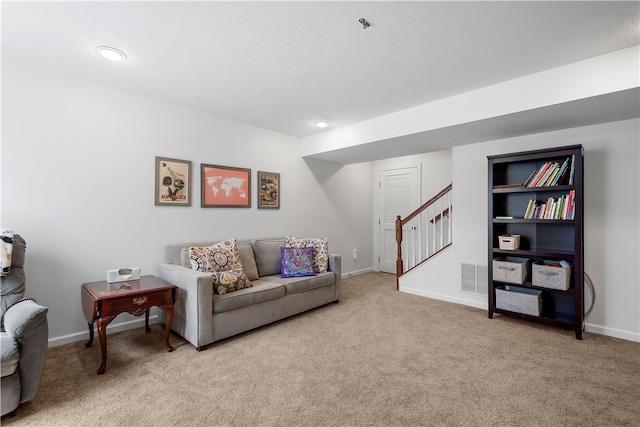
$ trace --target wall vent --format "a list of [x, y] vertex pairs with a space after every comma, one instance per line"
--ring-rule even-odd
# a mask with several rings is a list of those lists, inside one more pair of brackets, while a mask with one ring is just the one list
[[461, 290], [465, 292], [469, 292], [487, 296], [488, 290], [488, 270], [487, 266], [481, 265], [462, 263], [461, 280]]

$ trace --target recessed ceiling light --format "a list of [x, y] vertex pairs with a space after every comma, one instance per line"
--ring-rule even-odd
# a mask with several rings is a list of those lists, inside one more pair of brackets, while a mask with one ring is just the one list
[[328, 126], [328, 122], [326, 121], [316, 121], [315, 124], [316, 127], [321, 128], [326, 128]]
[[109, 60], [114, 61], [121, 61], [127, 58], [126, 54], [119, 50], [111, 47], [105, 46], [99, 46], [95, 49], [100, 55]]

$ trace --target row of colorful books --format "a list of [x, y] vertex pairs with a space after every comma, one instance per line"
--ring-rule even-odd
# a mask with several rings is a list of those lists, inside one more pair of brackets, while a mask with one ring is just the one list
[[524, 187], [544, 187], [560, 185], [564, 184], [573, 185], [574, 169], [574, 156], [568, 157], [561, 163], [558, 161], [550, 161], [546, 162], [532, 173], [522, 186]]
[[574, 219], [575, 213], [575, 190], [571, 190], [569, 194], [556, 198], [550, 197], [546, 202], [542, 203], [534, 199], [530, 199], [524, 215], [524, 219], [553, 219], [570, 220]]

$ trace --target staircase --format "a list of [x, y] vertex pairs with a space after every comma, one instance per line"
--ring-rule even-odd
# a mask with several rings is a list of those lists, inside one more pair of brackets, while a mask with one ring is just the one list
[[452, 244], [452, 209], [451, 200], [452, 184], [450, 184], [404, 219], [398, 216], [396, 220], [396, 235], [397, 249], [396, 272], [396, 286], [399, 290], [399, 278], [404, 274], [424, 262]]

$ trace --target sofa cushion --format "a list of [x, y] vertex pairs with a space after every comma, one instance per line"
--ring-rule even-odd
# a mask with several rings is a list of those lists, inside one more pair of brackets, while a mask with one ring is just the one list
[[281, 284], [284, 286], [286, 295], [303, 292], [326, 286], [332, 286], [335, 282], [335, 272], [328, 272], [326, 273], [319, 273], [315, 276], [309, 276], [290, 278], [283, 278], [279, 275], [275, 275], [263, 277], [260, 279], [268, 282]]
[[249, 280], [258, 280], [259, 276], [253, 249], [250, 243], [237, 243], [237, 248], [240, 258], [243, 269]]
[[188, 247], [190, 266], [193, 270], [204, 272], [217, 272], [228, 271], [236, 269], [242, 269], [242, 266], [236, 245], [236, 239], [229, 239], [216, 243], [210, 246], [202, 247]]
[[256, 239], [251, 242], [254, 252], [254, 254], [258, 271], [260, 277], [269, 275], [280, 274], [281, 268], [281, 255], [280, 248], [285, 246], [285, 239]]
[[252, 287], [239, 290], [238, 291], [222, 295], [213, 294], [213, 313], [220, 313], [263, 302], [283, 297], [285, 294], [284, 286], [280, 283], [274, 283], [259, 281], [253, 283]]
[[300, 238], [293, 236], [287, 236], [286, 241], [286, 246], [291, 247], [300, 248], [309, 246], [314, 248], [314, 271], [317, 273], [323, 273], [328, 271], [328, 261], [329, 257], [328, 242], [328, 238]]
[[222, 295], [252, 286], [252, 284], [245, 273], [240, 269], [230, 271], [218, 272], [212, 272], [213, 289], [215, 293]]
[[17, 340], [7, 333], [3, 332], [0, 335], [1, 378], [11, 375], [16, 371], [20, 358], [20, 352]]
[[281, 248], [281, 277], [286, 278], [291, 277], [314, 276], [313, 253], [313, 247], [298, 248], [286, 247]]

